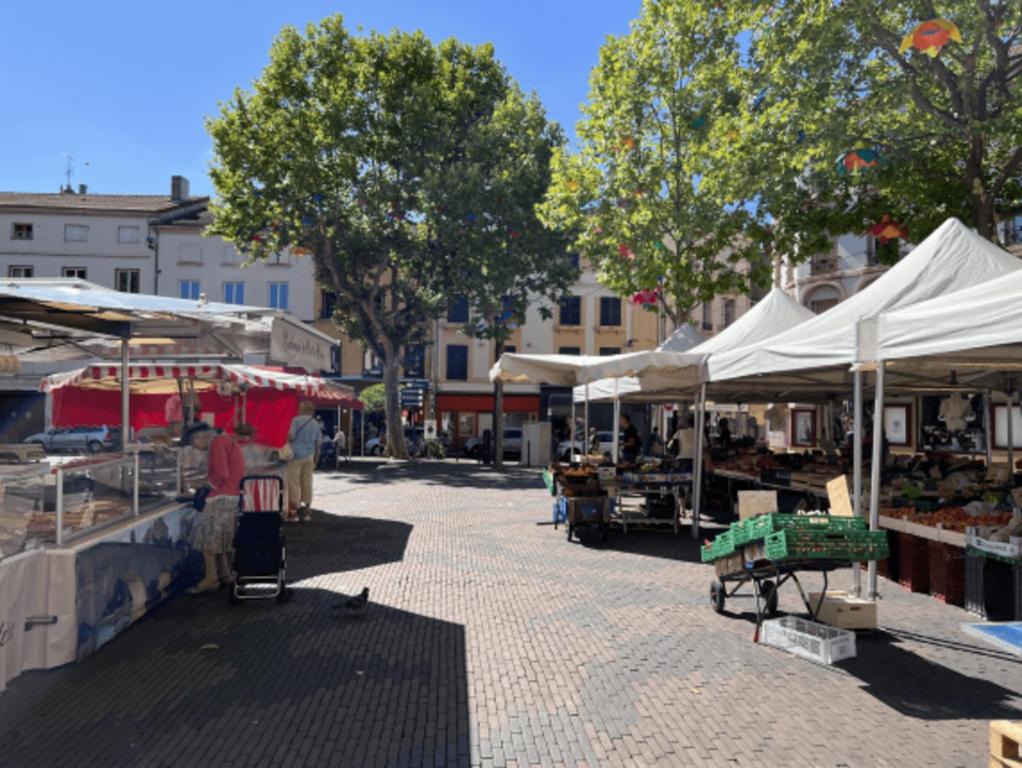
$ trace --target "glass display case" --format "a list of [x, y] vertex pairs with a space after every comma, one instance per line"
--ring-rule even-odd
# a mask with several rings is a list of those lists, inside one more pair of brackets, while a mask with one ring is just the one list
[[48, 463], [29, 465], [18, 465], [0, 466], [0, 560], [41, 544], [37, 537], [29, 534], [29, 524], [34, 515], [44, 508], [46, 489], [51, 469]]

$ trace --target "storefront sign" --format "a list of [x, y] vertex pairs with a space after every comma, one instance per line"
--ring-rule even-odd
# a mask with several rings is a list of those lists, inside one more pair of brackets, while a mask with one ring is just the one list
[[302, 367], [311, 373], [333, 370], [334, 352], [337, 343], [310, 329], [281, 317], [273, 319], [271, 334], [270, 357], [273, 362], [281, 365]]

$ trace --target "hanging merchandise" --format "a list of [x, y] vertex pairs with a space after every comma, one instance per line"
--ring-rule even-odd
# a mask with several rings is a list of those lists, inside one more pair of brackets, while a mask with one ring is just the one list
[[879, 153], [874, 149], [863, 147], [849, 150], [839, 155], [836, 162], [838, 174], [842, 176], [849, 174], [856, 174], [868, 169], [877, 167], [880, 161]]
[[879, 244], [884, 245], [892, 240], [898, 239], [907, 240], [909, 235], [907, 227], [899, 222], [893, 220], [890, 214], [884, 214], [881, 219], [877, 224], [870, 228], [869, 232], [877, 238]]
[[631, 298], [632, 305], [639, 306], [645, 309], [649, 309], [656, 306], [659, 299], [659, 289], [647, 289], [636, 292]]
[[767, 425], [769, 431], [775, 432], [779, 432], [785, 429], [786, 420], [784, 411], [782, 406], [772, 405], [765, 411], [765, 417]]
[[951, 395], [940, 403], [939, 420], [944, 422], [949, 431], [956, 432], [966, 429], [966, 421], [971, 421], [974, 417], [969, 399], [956, 395]]
[[912, 47], [934, 59], [949, 41], [962, 42], [960, 31], [954, 23], [945, 19], [933, 19], [919, 24], [907, 35], [903, 38], [898, 52], [903, 54]]

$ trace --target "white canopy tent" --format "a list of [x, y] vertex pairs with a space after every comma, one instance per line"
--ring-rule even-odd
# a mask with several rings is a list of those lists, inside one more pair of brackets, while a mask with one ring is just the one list
[[[1008, 416], [1006, 420], [1009, 468], [1014, 464], [1013, 410], [1017, 398], [1022, 362], [1022, 269], [975, 286], [862, 321], [860, 327], [862, 367], [876, 369], [876, 408], [883, 408], [885, 376], [907, 370], [915, 376], [968, 388], [1001, 390], [1007, 394]], [[873, 528], [878, 523], [880, 482], [879, 451], [883, 438], [883, 419], [875, 419], [873, 424], [874, 470], [870, 479], [870, 518]], [[876, 573], [872, 567], [869, 573], [871, 595], [876, 592]], [[987, 432], [988, 465], [992, 452], [992, 436]]]
[[[1020, 260], [975, 233], [956, 218], [950, 218], [899, 262], [868, 287], [815, 318], [763, 342], [713, 356], [708, 360], [708, 377], [714, 389], [752, 389], [778, 400], [852, 390], [854, 407], [853, 499], [856, 514], [862, 513], [862, 406], [863, 370], [855, 364], [864, 358], [859, 350], [869, 348], [868, 340], [859, 337], [870, 327], [867, 321], [882, 313], [909, 306], [1017, 272], [1022, 266]], [[917, 389], [925, 383], [913, 368], [902, 368], [891, 384], [907, 389]], [[880, 441], [875, 441], [872, 471], [878, 485]], [[882, 401], [884, 375], [882, 366], [877, 369], [875, 393]], [[870, 564], [871, 594], [875, 594], [875, 563]], [[871, 528], [877, 528], [876, 516], [871, 513]], [[854, 575], [858, 586], [858, 570]]]

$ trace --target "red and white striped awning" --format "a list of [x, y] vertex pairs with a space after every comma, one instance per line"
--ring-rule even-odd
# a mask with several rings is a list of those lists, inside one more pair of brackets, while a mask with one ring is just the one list
[[[306, 396], [344, 406], [355, 407], [360, 406], [351, 388], [319, 377], [291, 373], [252, 366], [228, 364], [163, 365], [157, 364], [133, 364], [128, 367], [128, 378], [133, 381], [150, 381], [184, 379], [212, 381], [227, 381], [252, 387], [267, 388], [296, 391]], [[88, 386], [90, 382], [121, 380], [121, 368], [120, 364], [95, 364], [77, 370], [54, 374], [43, 378], [39, 389], [45, 393], [69, 386]]]

